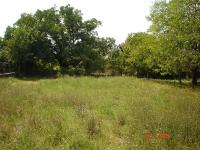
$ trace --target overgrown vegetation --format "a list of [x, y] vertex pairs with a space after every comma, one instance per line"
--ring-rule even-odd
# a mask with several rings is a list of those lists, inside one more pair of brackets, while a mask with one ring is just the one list
[[[18, 78], [0, 78], [0, 149], [14, 149], [18, 150], [37, 149], [68, 149], [72, 150], [117, 149], [123, 150], [138, 149], [176, 149], [200, 149], [200, 92], [198, 88], [194, 89], [189, 88], [189, 79], [192, 79], [192, 87], [196, 87], [200, 71], [200, 0], [158, 0], [154, 4], [148, 17], [152, 24], [148, 31], [144, 33], [131, 33], [123, 43], [116, 45], [114, 38], [100, 38], [95, 30], [102, 23], [96, 19], [84, 20], [80, 11], [68, 5], [59, 8], [55, 7], [45, 10], [39, 10], [33, 14], [22, 14], [13, 26], [8, 26], [3, 38], [0, 37], [0, 73], [15, 71]], [[158, 139], [157, 134], [167, 134], [172, 136], [168, 139]], [[52, 79], [38, 78], [25, 78], [29, 76], [52, 77]], [[134, 78], [129, 76], [135, 76], [145, 78], [155, 78], [151, 80]], [[94, 78], [87, 75], [101, 76], [105, 78]], [[106, 77], [105, 75], [117, 76], [121, 75], [124, 77]], [[178, 79], [181, 85], [177, 85], [174, 79]], [[146, 138], [147, 134], [154, 136], [150, 139]], [[155, 79], [169, 79], [167, 80], [153, 80]]]
[[[163, 81], [139, 79], [131, 77], [110, 77], [104, 78], [82, 77], [65, 77], [56, 79], [21, 79], [9, 78], [0, 80], [0, 108], [0, 149], [17, 149], [21, 150], [30, 149], [74, 149], [78, 150], [99, 149], [136, 149], [140, 150], [147, 149], [200, 149], [200, 94], [199, 89], [193, 90], [187, 87], [182, 88], [168, 84]], [[171, 139], [159, 139], [155, 136], [160, 133], [166, 133], [171, 135]], [[146, 133], [153, 133], [153, 139], [146, 139]]]

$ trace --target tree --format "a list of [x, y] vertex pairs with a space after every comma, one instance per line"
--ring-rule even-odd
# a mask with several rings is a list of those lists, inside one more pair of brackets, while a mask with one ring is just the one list
[[36, 74], [46, 72], [55, 72], [60, 70], [64, 73], [73, 74], [89, 74], [101, 68], [102, 61], [103, 61], [109, 46], [108, 38], [104, 40], [99, 38], [94, 30], [101, 24], [98, 20], [94, 19], [83, 21], [82, 15], [80, 11], [75, 9], [69, 5], [66, 6], [63, 6], [58, 9], [55, 7], [43, 11], [39, 10], [34, 14], [22, 14], [20, 19], [11, 27], [7, 28], [4, 39], [5, 39], [5, 45], [3, 49], [8, 52], [12, 61], [16, 68], [16, 71], [21, 74]]
[[50, 40], [46, 37], [45, 33], [40, 32], [36, 27], [37, 23], [37, 21], [34, 17], [33, 15], [27, 14], [22, 14], [21, 18], [14, 24], [13, 28], [9, 27], [6, 31], [5, 37], [5, 41], [6, 43], [4, 48], [8, 51], [10, 51], [11, 60], [12, 60], [16, 70], [18, 74], [30, 75], [34, 74], [43, 73], [52, 69], [53, 69], [53, 64], [54, 62], [53, 57], [50, 52], [51, 44]]
[[108, 65], [110, 56], [114, 49], [116, 49], [117, 45], [115, 43], [115, 39], [111, 38], [101, 38], [97, 37], [96, 39], [95, 46], [96, 48], [95, 49], [98, 54], [100, 57], [99, 67], [97, 64], [97, 66], [101, 69], [98, 71], [103, 72], [104, 72], [110, 69]]
[[2, 60], [2, 54], [3, 42], [3, 38], [0, 37], [0, 63]]
[[[168, 2], [162, 0], [160, 1], [156, 1], [153, 6], [150, 14], [149, 19], [152, 23], [150, 30], [154, 34], [163, 38], [167, 42], [163, 44], [167, 49], [167, 53], [172, 54], [168, 64], [165, 60], [166, 65], [163, 65], [163, 67], [171, 67], [165, 70], [173, 70], [173, 72], [179, 72], [179, 75], [183, 71], [190, 71], [192, 75], [192, 86], [197, 85], [197, 73], [199, 69], [200, 51], [199, 40], [200, 42], [200, 5], [198, 0], [172, 0]], [[166, 44], [169, 45], [170, 46], [166, 46]]]
[[147, 77], [151, 76], [156, 73], [156, 69], [158, 69], [157, 62], [157, 53], [159, 49], [158, 44], [156, 37], [150, 34], [144, 33], [133, 33], [135, 34], [130, 34], [123, 45], [123, 52], [124, 60], [126, 68], [125, 72], [128, 74], [132, 75], [136, 75], [142, 77]]
[[110, 70], [112, 75], [123, 75], [125, 68], [125, 62], [123, 50], [121, 45], [117, 46], [115, 46], [110, 52], [108, 56], [109, 56], [107, 60], [107, 66], [108, 70]]
[[[39, 24], [40, 26], [39, 30], [46, 33], [48, 37], [51, 41], [52, 47], [52, 53], [55, 57], [58, 62], [64, 73], [75, 74], [87, 74], [94, 71], [93, 63], [90, 63], [92, 59], [98, 58], [98, 57], [95, 51], [95, 45], [94, 45], [96, 38], [96, 34], [94, 31], [99, 24], [100, 26], [100, 22], [95, 19], [88, 20], [83, 22], [81, 11], [75, 9], [69, 5], [61, 7], [58, 11], [55, 7], [45, 11], [38, 11], [35, 16], [41, 20]], [[91, 56], [94, 57], [95, 58], [91, 58]], [[45, 25], [48, 24], [48, 26]]]
[[3, 62], [10, 63], [11, 60], [10, 55], [10, 51], [7, 49], [5, 47], [6, 41], [5, 43], [5, 38], [0, 38], [0, 62]]
[[2, 49], [3, 45], [3, 39], [4, 38], [0, 37], [0, 49]]

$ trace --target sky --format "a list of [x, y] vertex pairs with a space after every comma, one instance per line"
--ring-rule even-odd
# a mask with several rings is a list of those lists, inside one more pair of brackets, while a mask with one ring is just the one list
[[12, 25], [19, 19], [21, 14], [26, 12], [27, 13], [34, 13], [38, 9], [42, 10], [50, 8], [55, 5], [59, 7], [59, 6], [63, 6], [69, 4], [75, 8], [81, 10], [84, 20], [95, 18], [103, 23], [97, 30], [100, 37], [111, 37], [115, 38], [118, 44], [123, 42], [127, 38], [128, 34], [138, 32], [144, 32], [150, 27], [150, 22], [146, 18], [150, 12], [150, 8], [154, 0], [15, 0], [1, 0], [0, 5], [0, 36], [3, 36], [7, 26]]

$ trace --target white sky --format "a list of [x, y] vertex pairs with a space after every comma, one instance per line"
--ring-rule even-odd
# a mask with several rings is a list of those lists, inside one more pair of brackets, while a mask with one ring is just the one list
[[102, 25], [98, 29], [99, 36], [104, 37], [113, 37], [116, 39], [117, 43], [121, 43], [125, 40], [129, 33], [146, 31], [151, 23], [147, 21], [146, 16], [148, 16], [151, 4], [155, 0], [0, 0], [0, 36], [3, 36], [5, 31], [6, 27], [15, 23], [20, 16], [20, 14], [25, 12], [28, 13], [34, 13], [38, 9], [47, 9], [54, 6], [54, 5], [59, 6], [65, 5], [69, 4], [77, 9], [81, 10], [83, 14], [83, 18], [86, 19], [95, 18], [102, 22]]

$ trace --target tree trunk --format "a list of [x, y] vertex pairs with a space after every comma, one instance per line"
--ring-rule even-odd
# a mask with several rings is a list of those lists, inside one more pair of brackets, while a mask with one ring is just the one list
[[149, 77], [149, 72], [147, 70], [146, 76], [148, 80]]
[[197, 86], [197, 68], [193, 68], [195, 69], [192, 69], [192, 88], [196, 88], [194, 87]]
[[180, 71], [178, 74], [178, 79], [180, 86], [182, 83], [182, 76]]

